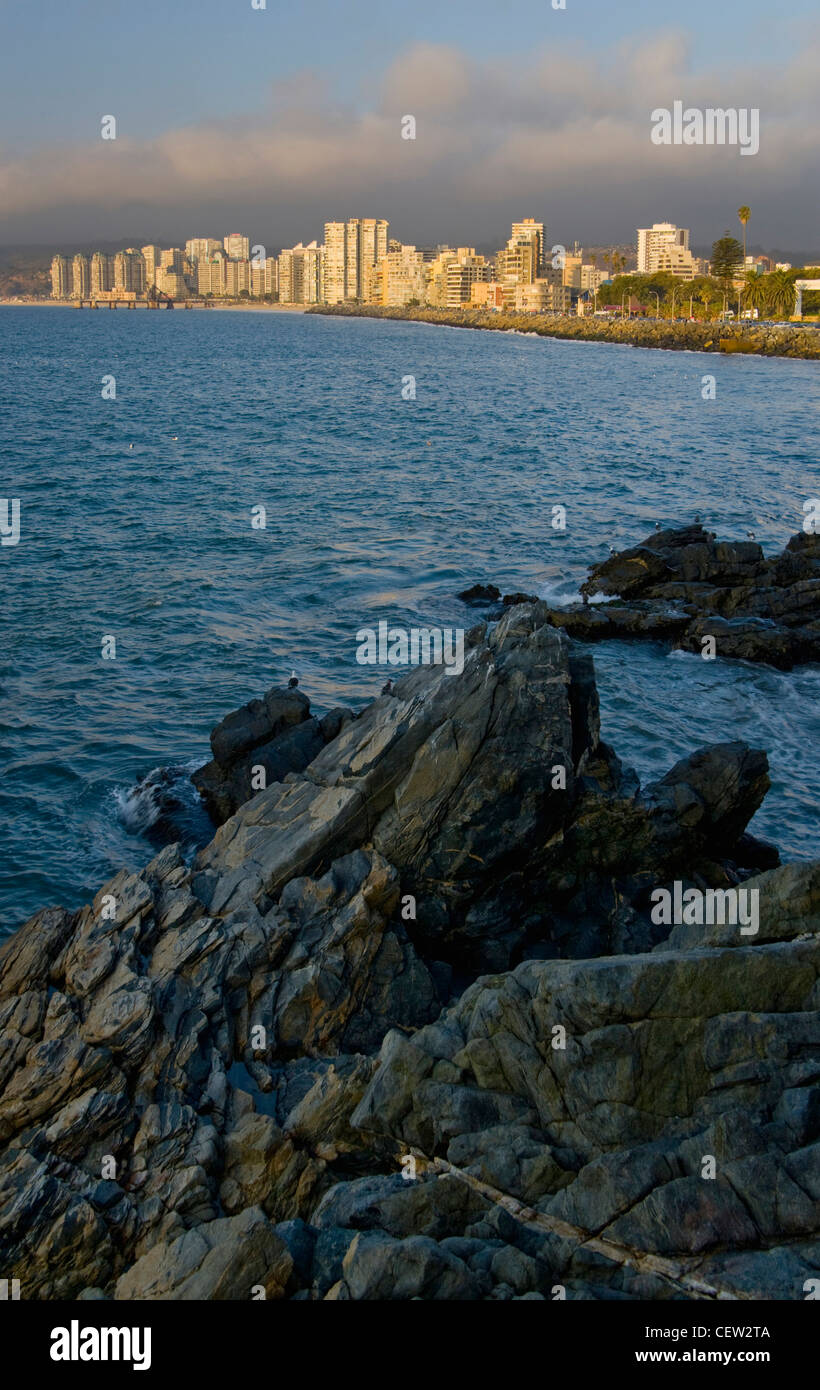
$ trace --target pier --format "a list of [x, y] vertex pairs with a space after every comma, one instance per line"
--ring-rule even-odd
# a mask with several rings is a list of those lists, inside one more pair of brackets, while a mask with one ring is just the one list
[[112, 310], [122, 307], [132, 310], [139, 308], [152, 310], [165, 309], [173, 310], [177, 306], [187, 310], [197, 308], [207, 309], [212, 307], [210, 301], [201, 298], [191, 299], [174, 299], [168, 296], [156, 297], [158, 298], [126, 299], [102, 298], [78, 298], [75, 302], [79, 310], [87, 307], [94, 310], [102, 308], [107, 308]]

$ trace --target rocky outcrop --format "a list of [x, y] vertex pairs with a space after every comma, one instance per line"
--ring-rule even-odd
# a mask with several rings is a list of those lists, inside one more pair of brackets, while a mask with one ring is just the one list
[[[782, 554], [767, 559], [757, 542], [721, 542], [698, 524], [654, 533], [636, 547], [614, 554], [592, 568], [588, 579], [580, 586], [585, 601], [550, 610], [550, 622], [581, 642], [615, 638], [667, 640], [674, 646], [700, 654], [711, 637], [710, 651], [719, 657], [761, 662], [783, 669], [820, 660], [820, 535], [799, 533], [791, 538]], [[490, 607], [499, 592], [494, 586], [476, 586], [458, 596], [474, 606]], [[526, 596], [506, 595], [494, 615]], [[607, 601], [588, 602], [603, 595]]]
[[273, 782], [283, 781], [288, 774], [302, 772], [353, 715], [347, 710], [335, 709], [321, 719], [310, 716], [310, 700], [295, 688], [273, 688], [261, 699], [254, 700], [224, 718], [211, 733], [212, 761], [195, 771], [192, 779], [215, 825], [221, 825], [258, 790]]
[[[325, 741], [312, 761], [244, 801], [190, 866], [172, 845], [138, 874], [119, 873], [77, 914], [49, 908], [31, 919], [0, 952], [0, 1277], [20, 1278], [24, 1298], [300, 1299], [796, 1298], [820, 1259], [818, 1244], [820, 867], [775, 864], [776, 856], [745, 831], [768, 786], [765, 754], [736, 743], [699, 750], [645, 789], [600, 739], [593, 665], [537, 605], [511, 608], [494, 628], [471, 631], [462, 675], [420, 667]], [[651, 893], [676, 881], [697, 888], [758, 890], [758, 933], [742, 935], [737, 924], [656, 926]], [[303, 698], [279, 691], [222, 724], [211, 742], [223, 769], [310, 722]]]

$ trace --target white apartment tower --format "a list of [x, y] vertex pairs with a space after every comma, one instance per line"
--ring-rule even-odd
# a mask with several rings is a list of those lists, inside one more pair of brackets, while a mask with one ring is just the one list
[[659, 265], [660, 260], [678, 259], [680, 250], [689, 251], [689, 230], [678, 227], [670, 223], [658, 223], [649, 228], [637, 229], [637, 273], [642, 274], [651, 274], [666, 266]]

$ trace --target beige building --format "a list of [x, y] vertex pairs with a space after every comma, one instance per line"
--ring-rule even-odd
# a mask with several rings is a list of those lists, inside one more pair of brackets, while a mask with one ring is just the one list
[[497, 281], [492, 280], [481, 282], [474, 282], [471, 288], [471, 294], [470, 307], [498, 310], [502, 309], [504, 304], [503, 286]]
[[282, 250], [277, 265], [279, 299], [281, 303], [313, 304], [322, 302], [324, 280], [326, 248], [320, 246], [314, 241], [307, 246], [300, 243], [293, 248]]
[[401, 307], [413, 301], [423, 302], [426, 288], [426, 270], [423, 254], [411, 245], [401, 245], [400, 249], [388, 252], [376, 263], [366, 268], [364, 290], [366, 302], [388, 307]]
[[146, 273], [145, 262], [141, 251], [134, 248], [130, 248], [116, 254], [113, 260], [113, 290], [132, 291], [138, 295], [144, 294], [146, 286]]
[[148, 245], [141, 248], [143, 259], [145, 264], [146, 286], [149, 289], [154, 286], [156, 279], [156, 268], [160, 262], [161, 252], [161, 247], [154, 245]]
[[231, 298], [238, 298], [244, 293], [250, 296], [250, 259], [229, 259], [225, 265], [225, 271], [226, 295]]
[[607, 271], [599, 268], [590, 264], [582, 264], [580, 275], [580, 288], [584, 290], [596, 291], [601, 285], [609, 276]]
[[223, 243], [217, 239], [209, 238], [194, 238], [187, 241], [185, 245], [185, 254], [192, 263], [210, 259], [216, 251], [223, 250]]
[[496, 279], [504, 285], [531, 283], [544, 274], [545, 227], [543, 223], [536, 223], [533, 218], [512, 224], [512, 234], [507, 244], [496, 256]]
[[91, 285], [89, 259], [84, 254], [77, 254], [73, 257], [72, 266], [72, 298], [89, 298]]
[[278, 286], [277, 263], [275, 258], [269, 256], [265, 261], [258, 263], [251, 262], [250, 273], [250, 291], [251, 297], [259, 298], [276, 295]]
[[245, 260], [249, 260], [250, 256], [250, 243], [248, 237], [237, 233], [232, 233], [223, 238], [223, 248], [229, 259]]
[[519, 284], [514, 287], [514, 298], [511, 306], [520, 312], [553, 313], [570, 313], [572, 301], [571, 287], [560, 283], [555, 279], [540, 277], [530, 284]]
[[456, 307], [471, 302], [473, 284], [488, 282], [493, 276], [492, 265], [481, 255], [477, 255], [473, 247], [461, 247], [454, 250], [445, 247], [427, 267], [426, 299], [429, 304], [439, 307]]
[[71, 297], [73, 284], [72, 267], [70, 260], [66, 256], [56, 255], [52, 260], [51, 266], [52, 298], [59, 299], [65, 299]]
[[[689, 255], [689, 230], [670, 223], [658, 223], [649, 228], [642, 228], [637, 230], [637, 274], [653, 274], [674, 264], [685, 266], [687, 255], [690, 263], [692, 259]], [[671, 273], [680, 273], [677, 269]]]
[[113, 258], [104, 253], [98, 251], [93, 254], [90, 261], [90, 291], [93, 296], [109, 293], [114, 287], [114, 263]]
[[211, 295], [215, 297], [223, 297], [226, 293], [226, 267], [229, 261], [224, 251], [221, 247], [215, 250], [211, 257], [197, 261], [196, 266], [196, 273], [197, 291], [201, 296]]
[[512, 249], [517, 246], [531, 244], [534, 249], [534, 262], [535, 270], [533, 278], [541, 277], [544, 273], [546, 263], [545, 234], [545, 224], [536, 222], [531, 217], [519, 222], [512, 223], [511, 236], [507, 249]]
[[561, 283], [565, 286], [578, 289], [582, 289], [582, 263], [583, 259], [581, 253], [565, 253], [561, 270]]
[[331, 304], [354, 300], [362, 301], [365, 297], [365, 283], [369, 269], [388, 255], [388, 222], [383, 219], [350, 219], [346, 222], [325, 223], [325, 238], [323, 252], [323, 273], [322, 298], [324, 302]]

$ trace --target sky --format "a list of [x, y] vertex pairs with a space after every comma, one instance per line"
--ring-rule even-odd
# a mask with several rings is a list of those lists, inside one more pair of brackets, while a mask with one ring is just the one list
[[[324, 222], [355, 216], [387, 217], [394, 237], [415, 244], [499, 245], [522, 216], [544, 221], [554, 244], [633, 242], [636, 227], [667, 219], [690, 228], [693, 244], [706, 247], [728, 227], [737, 232], [736, 209], [750, 205], [749, 244], [774, 249], [820, 250], [820, 14], [815, 0], [568, 0], [556, 11], [553, 0], [264, 0], [264, 10], [247, 0], [0, 0], [0, 245], [151, 241], [167, 245], [238, 230], [273, 253], [298, 241], [322, 240]], [[650, 140], [652, 110], [688, 105], [759, 109], [760, 151], [744, 157], [737, 147], [657, 146]], [[116, 117], [116, 140], [101, 139], [102, 117]], [[402, 116], [415, 116], [416, 139], [402, 139]]]

